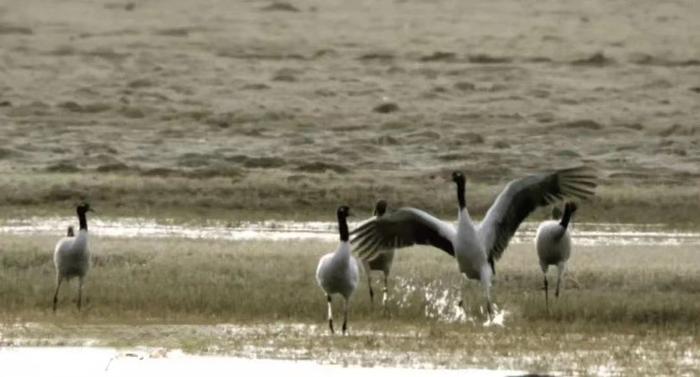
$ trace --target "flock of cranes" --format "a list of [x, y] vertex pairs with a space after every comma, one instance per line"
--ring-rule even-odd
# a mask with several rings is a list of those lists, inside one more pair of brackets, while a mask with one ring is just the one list
[[[481, 223], [474, 223], [467, 208], [465, 194], [466, 180], [462, 172], [453, 172], [452, 179], [457, 188], [458, 218], [456, 226], [441, 220], [420, 209], [405, 207], [385, 214], [386, 203], [379, 202], [374, 216], [349, 233], [355, 236], [350, 240], [347, 223], [348, 206], [340, 206], [337, 213], [340, 235], [340, 243], [336, 251], [323, 256], [319, 263], [316, 274], [318, 283], [327, 296], [329, 328], [333, 333], [331, 302], [331, 294], [340, 294], [344, 299], [344, 311], [343, 332], [346, 331], [349, 300], [357, 285], [359, 277], [359, 262], [352, 255], [353, 250], [367, 265], [382, 257], [373, 269], [384, 270], [386, 280], [393, 258], [394, 249], [418, 244], [434, 246], [455, 258], [460, 275], [481, 282], [489, 318], [493, 316], [491, 289], [492, 280], [496, 272], [495, 263], [502, 255], [512, 237], [523, 220], [537, 208], [566, 198], [585, 199], [593, 195], [597, 184], [594, 172], [586, 167], [576, 167], [532, 175], [509, 182], [490, 208]], [[560, 279], [570, 252], [570, 237], [567, 229], [572, 215], [577, 208], [574, 202], [567, 202], [561, 222], [547, 222], [540, 227], [536, 239], [538, 253], [545, 276], [545, 297], [548, 302], [546, 274], [547, 267], [552, 264], [558, 265]], [[465, 297], [463, 283], [460, 297]], [[463, 298], [458, 305], [465, 309]], [[556, 294], [560, 293], [558, 280]]]
[[[334, 333], [332, 306], [332, 295], [338, 294], [344, 298], [342, 332], [346, 333], [350, 299], [358, 285], [361, 267], [368, 273], [370, 298], [373, 302], [374, 293], [371, 284], [370, 271], [383, 272], [384, 284], [382, 301], [385, 311], [388, 294], [388, 278], [396, 249], [418, 244], [432, 246], [445, 252], [455, 258], [460, 275], [480, 282], [483, 288], [486, 308], [490, 319], [493, 315], [491, 288], [492, 280], [496, 273], [495, 263], [502, 255], [521, 222], [538, 207], [545, 206], [566, 198], [585, 199], [593, 195], [597, 184], [594, 171], [586, 167], [576, 167], [532, 175], [509, 182], [487, 212], [482, 222], [474, 223], [466, 206], [466, 179], [461, 172], [453, 172], [452, 180], [456, 186], [458, 209], [457, 226], [443, 221], [420, 209], [405, 207], [386, 213], [387, 203], [381, 199], [376, 205], [374, 215], [353, 230], [349, 230], [347, 219], [351, 214], [350, 208], [344, 205], [337, 208], [337, 217], [340, 242], [336, 250], [321, 257], [316, 272], [317, 283], [325, 293], [328, 305], [328, 322], [330, 331]], [[90, 267], [88, 240], [87, 212], [92, 211], [88, 203], [80, 203], [76, 209], [80, 225], [77, 233], [69, 226], [66, 236], [57, 243], [53, 256], [56, 273], [56, 287], [53, 299], [53, 312], [57, 309], [59, 291], [63, 281], [78, 277], [78, 291], [77, 308], [81, 309], [83, 284]], [[544, 221], [538, 229], [535, 242], [544, 278], [545, 301], [548, 307], [548, 283], [546, 275], [549, 264], [558, 266], [558, 277], [555, 295], [559, 295], [560, 281], [570, 254], [571, 242], [568, 226], [577, 207], [574, 202], [567, 202], [561, 220]], [[463, 283], [460, 296], [465, 297]], [[458, 305], [465, 309], [464, 303], [461, 299]]]

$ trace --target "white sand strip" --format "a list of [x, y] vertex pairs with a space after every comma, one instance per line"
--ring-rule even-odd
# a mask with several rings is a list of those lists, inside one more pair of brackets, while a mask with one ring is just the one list
[[195, 356], [176, 351], [148, 350], [125, 351], [108, 348], [81, 347], [2, 347], [0, 351], [0, 373], [3, 377], [48, 376], [54, 377], [111, 376], [137, 377], [142, 376], [194, 376], [205, 377], [228, 376], [312, 376], [327, 377], [398, 376], [402, 377], [417, 376], [456, 376], [465, 377], [476, 376], [495, 377], [524, 375], [524, 372], [508, 370], [460, 369], [419, 369], [379, 367], [374, 368], [356, 367], [346, 367], [335, 365], [322, 365], [312, 361], [271, 360], [267, 359], [249, 359], [219, 356]]

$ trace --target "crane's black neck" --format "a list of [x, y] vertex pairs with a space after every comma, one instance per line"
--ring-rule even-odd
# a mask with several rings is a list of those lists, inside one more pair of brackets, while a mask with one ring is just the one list
[[87, 223], [86, 216], [86, 212], [84, 211], [78, 210], [77, 212], [79, 220], [80, 230], [85, 230], [86, 232], [88, 228]]
[[463, 180], [459, 180], [456, 182], [457, 188], [457, 197], [459, 205], [459, 209], [462, 210], [466, 207], [465, 192], [465, 183]]
[[574, 212], [574, 211], [570, 206], [566, 206], [564, 210], [564, 213], [562, 217], [560, 222], [560, 226], [561, 226], [565, 229], [568, 227], [569, 223]]
[[346, 217], [346, 215], [342, 213], [338, 213], [337, 216], [340, 236], [340, 240], [343, 242], [347, 242], [349, 239], [349, 232]]

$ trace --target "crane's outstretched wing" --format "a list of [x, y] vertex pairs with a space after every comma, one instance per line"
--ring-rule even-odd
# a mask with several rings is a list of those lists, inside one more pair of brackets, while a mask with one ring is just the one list
[[381, 216], [371, 218], [352, 231], [353, 237], [351, 241], [354, 250], [362, 260], [371, 260], [375, 258], [377, 253], [386, 248], [401, 248], [417, 244], [434, 246], [454, 257], [454, 249], [453, 245], [456, 235], [456, 229], [450, 224], [446, 223], [423, 211], [413, 208], [405, 207]]
[[509, 182], [505, 188], [499, 195], [480, 224], [478, 230], [485, 245], [489, 260], [498, 260], [522, 221], [539, 206], [544, 206], [566, 197], [585, 199], [593, 195], [597, 184], [597, 178], [594, 170], [584, 166], [564, 169], [529, 176]]

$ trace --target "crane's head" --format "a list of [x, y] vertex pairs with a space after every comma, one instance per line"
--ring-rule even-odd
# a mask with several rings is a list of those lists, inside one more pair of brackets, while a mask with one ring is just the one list
[[375, 206], [374, 215], [377, 216], [381, 216], [386, 212], [387, 206], [387, 202], [384, 200], [378, 200]]
[[572, 214], [577, 211], [577, 206], [575, 202], [568, 202], [566, 203], [565, 204], [565, 212]]
[[86, 202], [81, 202], [83, 203], [78, 204], [76, 208], [77, 213], [80, 214], [84, 214], [87, 212], [92, 211], [94, 212], [90, 206], [90, 204]]
[[337, 212], [337, 216], [340, 218], [345, 218], [351, 216], [352, 216], [352, 214], [349, 207], [345, 205], [342, 205], [338, 207]]
[[465, 178], [462, 172], [460, 171], [454, 171], [452, 174], [452, 181], [458, 184], [462, 184], [462, 186], [465, 182]]

